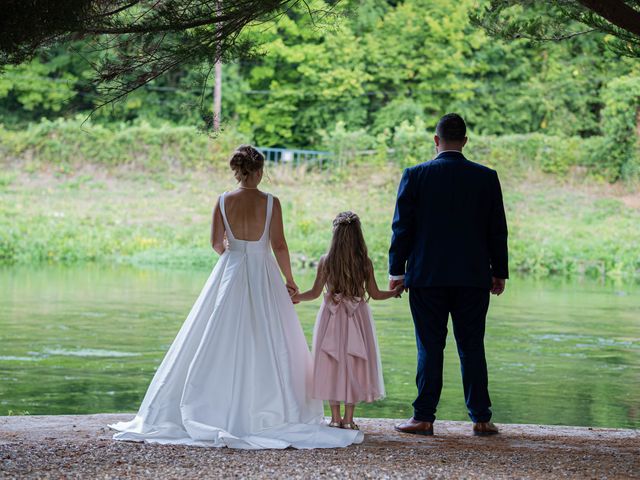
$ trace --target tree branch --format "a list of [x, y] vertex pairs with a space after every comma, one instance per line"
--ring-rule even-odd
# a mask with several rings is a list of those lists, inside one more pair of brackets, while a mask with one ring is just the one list
[[514, 34], [514, 38], [520, 38], [529, 40], [546, 42], [547, 41], [559, 41], [568, 40], [575, 37], [591, 33], [598, 31], [596, 28], [575, 32], [563, 34], [551, 37], [537, 36], [533, 36], [521, 33]]
[[633, 8], [621, 0], [609, 0], [605, 1], [591, 0], [577, 0], [578, 3], [620, 28], [636, 35], [640, 36], [640, 11]]

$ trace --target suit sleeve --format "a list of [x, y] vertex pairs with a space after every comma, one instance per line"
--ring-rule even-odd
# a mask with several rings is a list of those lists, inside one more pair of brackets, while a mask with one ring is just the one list
[[489, 230], [489, 249], [492, 273], [493, 277], [504, 279], [509, 278], [508, 259], [508, 243], [507, 245], [508, 232], [505, 212], [500, 182], [497, 173], [494, 171], [494, 184], [492, 188], [492, 207]]
[[415, 200], [410, 182], [410, 170], [406, 169], [403, 174], [402, 178], [399, 185], [395, 210], [392, 225], [392, 235], [391, 244], [389, 252], [389, 274], [394, 276], [397, 275], [404, 275], [406, 263], [411, 251], [413, 243], [413, 237], [415, 226]]

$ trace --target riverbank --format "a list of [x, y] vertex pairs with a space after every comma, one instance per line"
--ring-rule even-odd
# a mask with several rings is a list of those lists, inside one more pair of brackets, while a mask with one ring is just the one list
[[[216, 258], [209, 245], [210, 216], [218, 194], [236, 187], [227, 166], [219, 165], [210, 170], [176, 170], [155, 172], [125, 165], [108, 169], [99, 166], [84, 165], [72, 170], [57, 169], [47, 163], [30, 170], [26, 164], [9, 164], [0, 177], [0, 264], [73, 264], [88, 262], [178, 267], [183, 268], [210, 267]], [[539, 278], [551, 275], [629, 280], [640, 278], [640, 261], [635, 243], [640, 236], [640, 194], [618, 185], [599, 184], [583, 179], [559, 179], [536, 170], [517, 169], [506, 163], [493, 165], [501, 175], [510, 230], [510, 261], [512, 272]], [[263, 189], [278, 195], [282, 203], [288, 242], [298, 268], [304, 268], [325, 252], [330, 240], [332, 219], [339, 211], [352, 210], [361, 216], [370, 255], [379, 271], [385, 271], [395, 197], [401, 169], [398, 165], [355, 165], [326, 171], [268, 167]]]
[[0, 478], [231, 478], [493, 478], [640, 478], [640, 430], [530, 425], [501, 425], [501, 434], [494, 437], [472, 437], [469, 422], [437, 421], [434, 437], [421, 437], [399, 434], [393, 430], [394, 419], [360, 419], [360, 424], [365, 434], [365, 443], [344, 449], [318, 450], [244, 451], [113, 442], [106, 424], [127, 418], [131, 415], [100, 414], [96, 415], [0, 417]]

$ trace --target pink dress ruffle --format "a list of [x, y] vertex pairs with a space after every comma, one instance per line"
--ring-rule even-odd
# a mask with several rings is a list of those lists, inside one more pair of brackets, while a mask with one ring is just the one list
[[384, 396], [384, 389], [379, 352], [372, 315], [367, 302], [358, 297], [352, 298], [337, 294], [327, 293], [318, 314], [314, 334], [314, 364], [312, 390], [313, 398], [337, 402], [353, 403], [374, 401]]

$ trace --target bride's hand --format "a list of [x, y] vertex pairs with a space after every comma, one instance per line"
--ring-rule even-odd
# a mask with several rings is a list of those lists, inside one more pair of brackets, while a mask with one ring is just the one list
[[300, 302], [300, 300], [298, 298], [299, 293], [295, 293], [295, 294], [291, 296], [291, 300], [294, 305], [299, 304]]
[[297, 285], [293, 279], [290, 279], [286, 281], [286, 285], [288, 292], [291, 298], [292, 297], [299, 293], [299, 289]]

